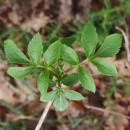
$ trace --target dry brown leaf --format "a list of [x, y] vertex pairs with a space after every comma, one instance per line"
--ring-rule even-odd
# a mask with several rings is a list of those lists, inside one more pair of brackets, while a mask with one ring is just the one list
[[123, 60], [118, 60], [114, 62], [115, 65], [118, 71], [118, 75], [120, 75], [130, 77], [130, 72], [128, 68], [126, 62], [128, 61], [125, 59]]
[[3, 72], [7, 70], [7, 67], [2, 63], [0, 63], [0, 71]]
[[62, 125], [58, 125], [58, 130], [71, 130], [67, 125], [63, 124]]
[[15, 25], [19, 25], [20, 26], [22, 18], [21, 15], [18, 14], [17, 10], [18, 6], [15, 4], [12, 9], [13, 10], [8, 13], [8, 18], [12, 24], [13, 23]]
[[0, 128], [0, 130], [6, 130], [4, 128]]
[[71, 101], [69, 104], [69, 106], [66, 110], [62, 112], [56, 111], [57, 117], [59, 121], [63, 119], [62, 118], [66, 117], [64, 116], [69, 116], [74, 118], [82, 115], [87, 111], [82, 102], [81, 101], [75, 102], [77, 101]]
[[21, 26], [22, 29], [35, 29], [33, 30], [38, 31], [42, 28], [46, 26], [49, 21], [49, 18], [48, 17], [43, 14], [45, 13], [40, 13], [40, 14], [36, 16], [31, 16], [33, 17], [23, 23]]
[[1, 83], [0, 90], [0, 100], [3, 100], [10, 104], [14, 106], [19, 103], [23, 102], [26, 100], [26, 96], [28, 95], [26, 95], [20, 91], [20, 90], [15, 87], [14, 87], [8, 82], [6, 80], [3, 76], [0, 76], [0, 85]]
[[107, 119], [107, 126], [103, 126], [104, 128], [104, 130], [125, 130], [127, 127], [129, 123], [129, 121], [125, 118], [116, 119], [115, 121], [111, 118], [109, 116], [109, 119]]
[[61, 22], [61, 21], [65, 24], [72, 20], [73, 18], [72, 12], [71, 11], [72, 1], [70, 0], [60, 0], [61, 3], [59, 12], [58, 21]]
[[[109, 115], [109, 116], [106, 114], [107, 117], [106, 120], [104, 127], [104, 130], [118, 130], [116, 129], [120, 130], [124, 130], [128, 127], [129, 123], [129, 120], [124, 117], [115, 116], [113, 115]], [[116, 103], [114, 107], [116, 111], [117, 112], [118, 112], [125, 115], [127, 113], [126, 108], [117, 104], [116, 106]]]

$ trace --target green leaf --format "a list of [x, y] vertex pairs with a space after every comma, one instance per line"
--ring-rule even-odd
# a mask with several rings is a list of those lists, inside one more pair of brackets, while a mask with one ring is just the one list
[[[49, 81], [49, 85], [47, 86], [51, 87], [54, 87], [56, 85], [56, 81]], [[50, 73], [49, 72], [49, 74], [50, 74]]]
[[23, 63], [27, 64], [31, 62], [29, 60], [21, 51], [12, 40], [6, 40], [4, 43], [4, 48], [6, 56], [9, 61], [10, 62], [12, 63], [25, 64]]
[[96, 56], [101, 57], [111, 57], [115, 55], [119, 52], [121, 46], [122, 38], [120, 34], [111, 34], [113, 35], [109, 35], [109, 36], [105, 38], [104, 42], [99, 49], [96, 54]]
[[79, 60], [79, 58], [77, 54], [73, 49], [69, 47], [64, 44], [63, 46], [62, 44], [61, 51], [61, 55], [63, 59], [63, 60], [72, 65], [74, 65], [78, 64]]
[[60, 54], [61, 46], [60, 40], [57, 40], [57, 41], [51, 44], [48, 48], [44, 54], [44, 59], [48, 66], [50, 66], [56, 63], [59, 58], [60, 58]]
[[76, 73], [72, 73], [74, 74], [71, 74], [65, 77], [60, 81], [67, 86], [72, 86], [76, 84], [79, 80], [78, 78], [78, 74]]
[[41, 93], [43, 98], [44, 97], [45, 97], [47, 92], [49, 81], [49, 74], [47, 70], [43, 70], [45, 71], [41, 72], [41, 74], [39, 75], [37, 83], [38, 89]]
[[111, 63], [107, 61], [103, 60], [99, 58], [94, 58], [91, 62], [97, 67], [99, 71], [106, 75], [111, 76], [116, 76], [117, 75], [117, 71], [114, 65]]
[[17, 79], [22, 79], [26, 77], [28, 75], [34, 72], [36, 68], [32, 66], [28, 66], [30, 67], [10, 67], [7, 72], [9, 75]]
[[95, 93], [96, 89], [92, 76], [87, 72], [87, 70], [82, 67], [79, 67], [78, 69], [78, 73], [79, 79], [82, 85], [85, 89]]
[[60, 111], [61, 111], [65, 110], [68, 106], [69, 104], [67, 100], [61, 95], [59, 95], [54, 101], [53, 106], [54, 104], [54, 107]]
[[53, 101], [57, 95], [57, 93], [58, 95], [57, 90], [53, 90], [53, 91], [47, 93], [46, 96], [44, 96], [42, 95], [40, 99], [40, 101], [47, 102]]
[[60, 37], [56, 36], [54, 37], [48, 41], [46, 43], [44, 47], [44, 51], [46, 51], [49, 45], [50, 45], [58, 40], [59, 38]]
[[42, 39], [41, 35], [38, 33], [37, 34], [36, 33], [30, 42], [28, 46], [28, 53], [32, 62], [38, 65], [40, 63], [40, 59], [42, 55], [43, 50]]
[[61, 38], [61, 43], [67, 45], [67, 46], [71, 46], [76, 40], [76, 36], [74, 35], [69, 37], [63, 38]]
[[62, 89], [63, 91], [63, 95], [67, 98], [71, 100], [75, 100], [80, 101], [78, 100], [83, 100], [84, 98], [81, 94], [75, 91], [71, 90], [66, 90]]
[[88, 22], [85, 26], [81, 35], [81, 44], [83, 47], [85, 51], [87, 56], [89, 57], [91, 55], [95, 53], [93, 52], [95, 52], [98, 41], [98, 37], [96, 31], [96, 30], [92, 24], [91, 22]]

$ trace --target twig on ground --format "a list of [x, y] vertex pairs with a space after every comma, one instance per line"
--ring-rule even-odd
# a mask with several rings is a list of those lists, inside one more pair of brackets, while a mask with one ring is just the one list
[[126, 51], [127, 51], [127, 60], [128, 62], [126, 64], [130, 72], [130, 52], [129, 43], [129, 39], [125, 31], [119, 27], [117, 26], [116, 25], [116, 29], [120, 31], [122, 34], [124, 38]]
[[129, 40], [127, 36], [127, 35], [124, 30], [117, 26], [116, 25], [116, 29], [120, 31], [122, 34], [124, 38], [125, 42], [125, 46], [127, 53], [127, 57], [129, 63], [130, 61], [130, 51], [129, 44]]
[[48, 102], [44, 110], [38, 123], [35, 129], [36, 130], [40, 130], [41, 127], [45, 119], [50, 108], [52, 104], [52, 102]]
[[19, 115], [20, 116], [16, 116], [16, 118], [12, 120], [15, 122], [21, 120], [32, 120], [37, 121], [38, 119], [31, 116]]
[[83, 105], [88, 109], [99, 111], [105, 113], [113, 114], [114, 115], [126, 118], [126, 119], [130, 120], [130, 117], [122, 114], [114, 111], [108, 110], [101, 108], [93, 106], [87, 105]]

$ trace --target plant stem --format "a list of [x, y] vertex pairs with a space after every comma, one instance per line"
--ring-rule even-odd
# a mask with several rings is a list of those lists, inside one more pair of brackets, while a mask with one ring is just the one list
[[101, 112], [115, 115], [121, 117], [125, 118], [129, 120], [130, 120], [130, 117], [120, 113], [113, 111], [101, 108], [93, 106], [87, 105], [85, 105], [86, 108], [91, 110], [95, 110]]
[[[77, 65], [78, 66], [74, 65], [76, 66], [71, 67], [65, 71], [66, 73], [72, 70], [77, 67], [79, 66]], [[80, 65], [88, 63], [89, 61], [90, 60], [87, 59], [83, 60], [80, 64]]]
[[81, 64], [85, 64], [89, 62], [89, 61], [90, 60], [86, 59], [82, 61]]
[[36, 127], [35, 130], [40, 130], [41, 127], [45, 119], [50, 108], [52, 104], [52, 102], [48, 102], [42, 114]]
[[36, 66], [39, 68], [43, 68], [49, 70], [55, 74], [53, 75], [58, 75], [56, 73], [52, 68], [39, 65], [40, 66]]
[[74, 69], [74, 67], [71, 67], [64, 72], [66, 73]]

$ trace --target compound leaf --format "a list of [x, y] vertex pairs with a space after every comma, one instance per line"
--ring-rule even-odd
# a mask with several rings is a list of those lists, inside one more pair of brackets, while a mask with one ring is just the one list
[[76, 73], [72, 73], [74, 74], [71, 74], [65, 77], [60, 81], [67, 86], [72, 86], [76, 84], [79, 80], [78, 78], [78, 74]]
[[28, 75], [34, 72], [35, 71], [35, 67], [31, 66], [27, 67], [10, 67], [7, 72], [9, 75], [17, 79], [23, 79], [24, 78]]
[[72, 35], [72, 36], [64, 38], [61, 38], [61, 43], [67, 45], [67, 46], [71, 46], [76, 40], [76, 36], [74, 35]]
[[112, 76], [116, 76], [117, 75], [117, 71], [114, 65], [111, 63], [107, 61], [103, 60], [99, 58], [94, 58], [91, 62], [97, 67], [99, 71], [103, 73], [105, 75]]
[[61, 111], [65, 110], [68, 106], [69, 104], [67, 100], [65, 99], [66, 98], [61, 95], [59, 95], [54, 101], [53, 106], [54, 104], [54, 107], [60, 111]]
[[47, 70], [44, 70], [43, 73], [42, 71], [38, 77], [37, 83], [38, 89], [41, 93], [43, 98], [44, 97], [45, 97], [47, 92], [49, 81], [49, 74]]
[[82, 85], [85, 89], [95, 93], [96, 89], [92, 76], [89, 74], [87, 70], [80, 66], [78, 69], [78, 73], [79, 79]]
[[4, 48], [6, 56], [9, 61], [10, 62], [12, 63], [25, 64], [23, 63], [27, 64], [31, 62], [29, 60], [23, 53], [16, 45], [12, 40], [6, 40], [4, 43]]
[[115, 55], [119, 52], [121, 46], [122, 38], [120, 34], [114, 34], [107, 36], [104, 41], [104, 42], [99, 49], [96, 54], [96, 56], [101, 57], [111, 57]]
[[40, 59], [42, 55], [43, 50], [42, 39], [41, 35], [38, 33], [37, 34], [36, 33], [30, 42], [28, 46], [28, 53], [32, 62], [36, 64], [39, 64], [40, 63]]
[[87, 22], [87, 24], [85, 26], [81, 35], [81, 44], [85, 51], [87, 56], [89, 57], [90, 55], [94, 54], [98, 41], [98, 36], [96, 30], [91, 22]]
[[57, 90], [54, 90], [49, 92], [45, 95], [47, 96], [43, 96], [43, 94], [40, 99], [40, 101], [47, 102], [53, 101], [58, 93], [57, 94]]
[[74, 65], [78, 64], [79, 60], [79, 58], [77, 54], [73, 49], [69, 47], [64, 44], [63, 46], [62, 44], [61, 51], [61, 55], [63, 59], [63, 60], [72, 65]]
[[44, 59], [48, 66], [50, 66], [56, 63], [59, 58], [60, 58], [60, 54], [61, 46], [60, 40], [57, 40], [57, 41], [51, 44], [45, 52], [44, 55]]
[[71, 100], [78, 100], [76, 101], [80, 100], [83, 100], [84, 98], [81, 94], [75, 91], [71, 90], [64, 90], [63, 88], [62, 92], [63, 90], [63, 95], [67, 98]]

